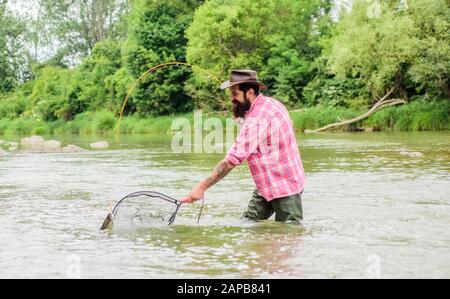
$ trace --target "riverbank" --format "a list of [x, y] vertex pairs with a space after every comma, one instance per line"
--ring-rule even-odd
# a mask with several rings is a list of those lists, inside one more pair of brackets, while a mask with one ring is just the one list
[[[339, 129], [339, 131], [345, 130], [349, 131], [363, 129], [377, 131], [433, 131], [450, 129], [450, 101], [430, 102], [424, 102], [418, 101], [402, 106], [386, 108], [366, 119], [352, 126]], [[103, 111], [99, 112], [87, 112], [79, 115], [72, 121], [66, 122], [62, 121], [44, 122], [30, 118], [0, 119], [0, 135], [62, 135], [66, 134], [85, 135], [101, 134], [108, 135], [115, 134], [119, 120], [112, 112]], [[367, 111], [344, 108], [316, 106], [290, 112], [296, 131], [302, 131], [309, 129], [316, 129], [335, 122], [353, 118], [362, 114]], [[194, 112], [182, 115], [162, 116], [145, 118], [134, 116], [124, 117], [120, 123], [120, 134], [169, 134], [174, 120], [178, 118], [186, 118], [193, 124]], [[231, 114], [219, 113], [204, 113], [203, 120], [212, 117], [218, 118], [225, 123], [227, 117], [231, 117]]]

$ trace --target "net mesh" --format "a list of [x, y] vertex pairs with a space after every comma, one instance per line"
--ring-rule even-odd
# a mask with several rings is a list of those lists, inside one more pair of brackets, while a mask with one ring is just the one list
[[114, 226], [143, 226], [147, 227], [152, 226], [160, 226], [169, 225], [173, 223], [181, 203], [178, 201], [163, 194], [155, 192], [150, 192], [138, 192], [130, 195], [121, 200], [116, 206], [113, 211], [114, 217]]

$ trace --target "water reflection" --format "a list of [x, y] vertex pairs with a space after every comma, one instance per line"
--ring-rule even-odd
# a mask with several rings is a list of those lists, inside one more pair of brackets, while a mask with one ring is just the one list
[[[253, 183], [247, 169], [242, 166], [208, 192], [205, 209], [200, 224], [195, 224], [200, 205], [183, 206], [173, 227], [124, 226], [107, 233], [97, 231], [111, 203], [132, 192], [139, 190], [156, 190], [174, 197], [182, 196], [215, 166], [223, 154], [170, 154], [170, 138], [144, 136], [123, 136], [119, 144], [106, 151], [77, 154], [16, 154], [0, 157], [0, 277], [67, 277], [67, 269], [74, 256], [79, 258], [82, 278], [229, 277], [261, 278], [366, 277], [372, 256], [379, 257], [381, 277], [450, 277], [450, 214], [449, 210], [450, 138], [448, 132], [435, 133], [357, 134], [326, 134], [298, 137], [308, 179], [304, 197], [305, 220], [302, 226], [294, 226], [270, 221], [258, 223], [248, 222], [240, 218], [253, 191]], [[95, 141], [96, 137], [67, 137], [67, 142], [83, 146]]]

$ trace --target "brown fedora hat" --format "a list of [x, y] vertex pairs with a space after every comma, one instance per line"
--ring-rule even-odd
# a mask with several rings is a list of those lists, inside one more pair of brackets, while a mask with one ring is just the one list
[[233, 86], [241, 84], [252, 84], [259, 85], [262, 90], [268, 89], [267, 88], [263, 83], [259, 82], [257, 74], [257, 72], [252, 70], [233, 70], [230, 76], [230, 80], [227, 81], [221, 84], [220, 88], [223, 90], [227, 89]]

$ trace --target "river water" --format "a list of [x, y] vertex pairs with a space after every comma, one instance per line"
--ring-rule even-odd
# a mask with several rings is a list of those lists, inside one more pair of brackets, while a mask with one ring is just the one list
[[[450, 134], [446, 132], [424, 133], [366, 133], [299, 135], [298, 140], [307, 176], [307, 185], [303, 198], [305, 220], [301, 226], [277, 223], [272, 220], [255, 223], [240, 219], [255, 186], [245, 165], [236, 169], [224, 180], [207, 192], [205, 208], [199, 225], [196, 220], [200, 204], [183, 205], [173, 226], [115, 228], [112, 232], [100, 232], [99, 228], [111, 203], [134, 191], [151, 190], [162, 192], [177, 198], [183, 196], [223, 158], [223, 154], [175, 154], [171, 152], [171, 138], [162, 136], [122, 136], [118, 145], [113, 143], [111, 149], [77, 154], [38, 154], [16, 153], [0, 157], [0, 278], [450, 278]], [[64, 142], [86, 147], [92, 142], [106, 137], [70, 137], [58, 138]], [[5, 140], [16, 141], [21, 138], [0, 137]]]

